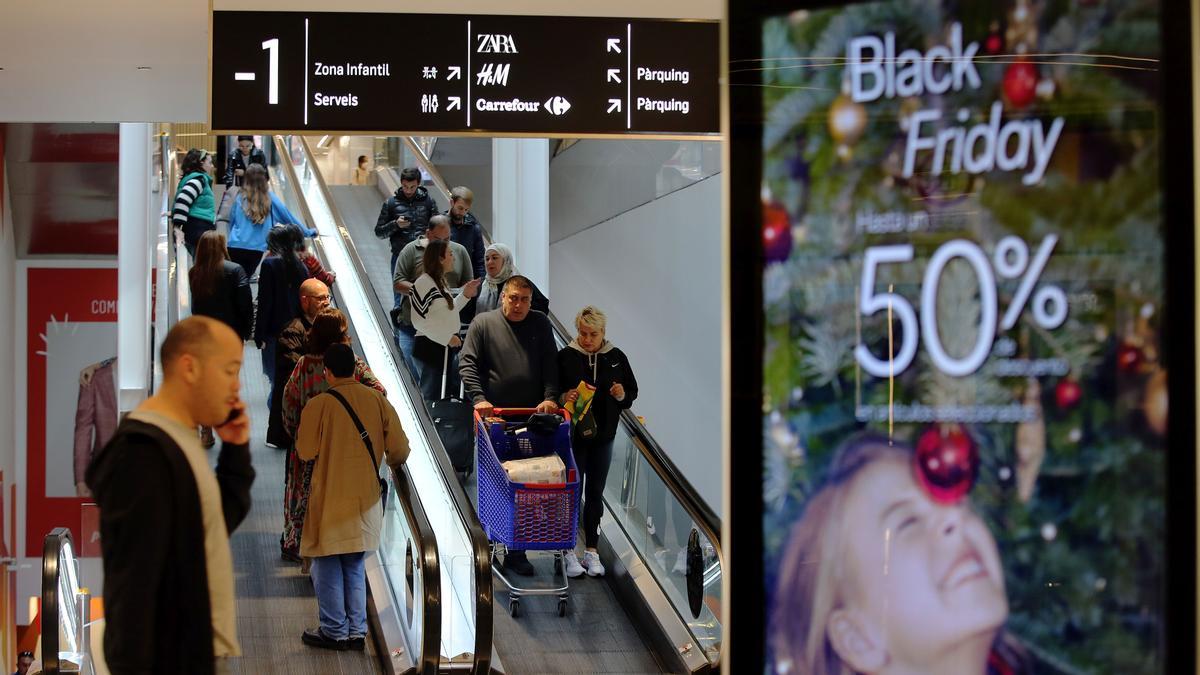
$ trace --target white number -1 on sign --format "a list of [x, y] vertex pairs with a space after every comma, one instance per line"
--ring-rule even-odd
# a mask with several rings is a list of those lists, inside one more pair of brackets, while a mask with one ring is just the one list
[[279, 38], [274, 38], [262, 42], [262, 48], [269, 51], [268, 103], [272, 105], [278, 104], [278, 68], [279, 60], [278, 56], [279, 46]]

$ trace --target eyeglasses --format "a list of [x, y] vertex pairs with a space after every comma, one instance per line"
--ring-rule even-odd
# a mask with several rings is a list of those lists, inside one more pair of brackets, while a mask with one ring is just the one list
[[304, 297], [306, 297], [320, 301], [326, 301], [330, 300], [330, 295], [326, 294], [321, 295], [308, 295]]

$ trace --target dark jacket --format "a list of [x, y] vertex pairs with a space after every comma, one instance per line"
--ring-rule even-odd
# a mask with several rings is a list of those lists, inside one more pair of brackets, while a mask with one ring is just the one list
[[240, 169], [244, 170], [248, 168], [248, 164], [258, 164], [264, 167], [268, 172], [268, 181], [269, 179], [269, 170], [264, 151], [256, 147], [251, 152], [247, 162], [239, 149], [235, 148], [230, 154], [226, 163], [226, 170], [224, 179], [224, 183], [227, 188], [237, 185], [240, 186], [244, 176], [235, 176], [235, 170]]
[[251, 337], [253, 325], [253, 302], [249, 280], [244, 270], [240, 265], [227, 260], [223, 264], [222, 274], [211, 294], [199, 297], [193, 288], [192, 295], [192, 314], [206, 316], [219, 320], [227, 324], [244, 340]]
[[[426, 231], [431, 217], [439, 213], [436, 202], [425, 187], [419, 186], [410, 200], [403, 195], [402, 189], [398, 188], [393, 196], [388, 198], [383, 204], [375, 229], [376, 236], [380, 238], [390, 238], [391, 253], [398, 253], [408, 244]], [[407, 227], [399, 228], [395, 221], [402, 216], [406, 217], [409, 222]]]
[[281, 448], [286, 448], [292, 445], [292, 439], [284, 424], [282, 415], [285, 384], [289, 379], [298, 361], [307, 351], [307, 337], [311, 324], [302, 313], [288, 322], [278, 335], [275, 354], [274, 375], [277, 386], [272, 388], [267, 431], [267, 441]]
[[534, 407], [546, 400], [557, 400], [559, 392], [556, 353], [552, 327], [548, 318], [539, 312], [531, 310], [524, 321], [514, 323], [507, 320], [500, 310], [480, 314], [471, 322], [460, 356], [460, 372], [467, 397], [475, 403], [485, 400], [498, 407]]
[[[565, 393], [577, 387], [581, 380], [596, 387], [591, 409], [594, 413], [598, 431], [595, 441], [606, 441], [614, 438], [621, 411], [631, 407], [638, 394], [638, 386], [626, 355], [606, 341], [596, 354], [587, 354], [576, 347], [574, 342], [558, 352], [558, 364], [560, 391]], [[614, 383], [621, 383], [625, 390], [625, 399], [618, 401], [608, 393]]]
[[474, 278], [484, 278], [484, 260], [485, 252], [484, 239], [481, 225], [472, 213], [468, 212], [461, 223], [455, 223], [448, 209], [444, 214], [451, 219], [451, 240], [463, 246], [470, 255]]
[[[100, 509], [100, 526], [104, 573], [105, 655], [110, 671], [123, 674], [210, 673], [214, 671], [213, 635], [199, 490], [184, 451], [165, 432], [152, 425], [127, 419], [91, 464], [85, 477]], [[251, 507], [250, 489], [255, 475], [247, 445], [222, 446], [215, 469], [227, 530], [231, 533], [242, 521]]]
[[254, 338], [256, 344], [260, 345], [269, 339], [277, 337], [282, 329], [293, 319], [301, 314], [299, 291], [301, 283], [309, 277], [307, 269], [302, 262], [295, 278], [290, 278], [283, 259], [274, 255], [269, 255], [263, 260], [259, 274], [259, 289]]

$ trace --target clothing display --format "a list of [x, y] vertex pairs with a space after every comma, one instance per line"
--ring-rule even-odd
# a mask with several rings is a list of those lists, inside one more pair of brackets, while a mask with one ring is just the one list
[[87, 468], [96, 452], [111, 439], [118, 425], [118, 394], [115, 373], [117, 359], [114, 357], [89, 366], [81, 371], [75, 423], [74, 444], [74, 484], [83, 483]]

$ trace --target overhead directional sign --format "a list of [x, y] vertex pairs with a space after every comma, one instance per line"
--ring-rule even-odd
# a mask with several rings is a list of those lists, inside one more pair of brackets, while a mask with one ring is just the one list
[[[575, 17], [213, 11], [210, 81], [210, 125], [214, 131], [395, 132], [530, 134], [553, 136], [594, 135], [702, 136], [719, 134], [719, 30], [717, 22]], [[370, 33], [383, 39], [362, 39], [367, 27]]]

